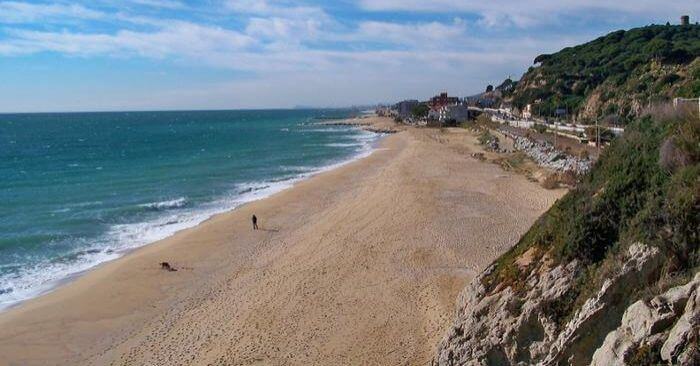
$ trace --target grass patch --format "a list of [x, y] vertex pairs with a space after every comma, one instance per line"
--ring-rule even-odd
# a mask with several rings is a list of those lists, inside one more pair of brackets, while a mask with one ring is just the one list
[[526, 154], [518, 150], [517, 152], [505, 154], [505, 155], [493, 160], [494, 162], [501, 166], [504, 170], [518, 172], [526, 172], [525, 166], [528, 158]]
[[485, 145], [487, 144], [495, 138], [487, 129], [483, 129], [477, 138], [477, 140], [481, 145]]

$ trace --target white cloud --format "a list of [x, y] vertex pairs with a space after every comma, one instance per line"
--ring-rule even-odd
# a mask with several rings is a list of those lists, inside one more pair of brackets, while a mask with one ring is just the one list
[[333, 19], [321, 7], [293, 5], [279, 1], [257, 0], [229, 0], [224, 3], [227, 10], [240, 16], [248, 17], [245, 33], [269, 42], [269, 47], [279, 47], [285, 44], [287, 47], [297, 45], [303, 41], [316, 39], [323, 33], [329, 33], [326, 29], [334, 25]]
[[514, 25], [520, 27], [525, 27], [556, 22], [557, 17], [565, 15], [576, 17], [586, 14], [612, 18], [618, 17], [622, 14], [632, 14], [649, 17], [651, 19], [675, 19], [682, 14], [689, 12], [694, 13], [700, 13], [700, 3], [696, 0], [678, 0], [670, 1], [648, 0], [618, 0], [614, 1], [604, 0], [493, 0], [489, 1], [477, 0], [435, 0], [431, 1], [417, 0], [359, 0], [359, 5], [362, 9], [370, 11], [387, 11], [441, 13], [452, 13], [456, 12], [475, 13], [481, 17], [481, 24], [491, 26]]
[[296, 42], [316, 38], [320, 33], [324, 23], [320, 20], [314, 19], [292, 19], [275, 17], [265, 18], [254, 17], [250, 19], [245, 31], [248, 35], [261, 37], [265, 39], [275, 41], [292, 40]]
[[[242, 15], [243, 23], [239, 30], [199, 23], [160, 19], [122, 11], [108, 17], [122, 30], [106, 32], [75, 30], [30, 30], [20, 27], [5, 29], [5, 39], [0, 38], [0, 56], [45, 52], [84, 57], [105, 56], [123, 58], [137, 56], [175, 64], [181, 70], [211, 68], [246, 71], [246, 79], [203, 84], [183, 81], [184, 88], [165, 87], [157, 84], [144, 86], [132, 80], [125, 80], [126, 85], [78, 90], [77, 85], [61, 83], [53, 86], [55, 93], [41, 97], [30, 92], [0, 96], [0, 110], [11, 111], [162, 109], [205, 108], [250, 108], [291, 107], [295, 105], [332, 106], [394, 101], [404, 98], [425, 98], [436, 92], [445, 90], [455, 95], [469, 95], [482, 90], [483, 85], [504, 79], [510, 73], [522, 71], [535, 55], [577, 43], [567, 38], [528, 38], [522, 35], [484, 41], [469, 34], [473, 25], [457, 19], [447, 22], [430, 21], [418, 22], [363, 21], [341, 24], [321, 10], [280, 11], [280, 4], [264, 3]], [[385, 43], [383, 51], [364, 46], [377, 42]], [[167, 79], [178, 79], [176, 74]], [[128, 83], [139, 84], [130, 88]]]
[[[430, 3], [416, 0], [377, 0], [360, 2], [363, 8], [372, 11], [403, 11], [430, 12], [423, 21], [406, 21], [400, 16], [376, 14], [336, 19], [320, 6], [294, 5], [289, 1], [212, 0], [219, 8], [200, 7], [175, 0], [128, 0], [132, 6], [123, 6], [123, 2], [105, 0], [102, 7], [91, 8], [63, 3], [41, 5], [8, 1], [0, 2], [0, 23], [10, 24], [0, 28], [0, 56], [20, 55], [49, 52], [75, 57], [147, 58], [157, 65], [173, 64], [181, 70], [221, 69], [245, 71], [246, 79], [203, 85], [189, 85], [181, 90], [150, 89], [148, 99], [135, 90], [131, 94], [104, 98], [117, 104], [99, 106], [104, 109], [145, 108], [183, 108], [278, 107], [297, 104], [338, 106], [366, 102], [389, 101], [407, 97], [424, 97], [443, 89], [458, 95], [466, 95], [481, 90], [483, 84], [499, 82], [513, 72], [517, 78], [537, 54], [550, 52], [602, 35], [590, 29], [561, 34], [552, 31], [532, 33], [527, 30], [483, 32], [482, 28], [509, 25], [524, 27], [540, 24], [557, 25], [557, 17], [581, 8], [574, 0], [521, 2], [513, 0], [476, 1], [436, 0]], [[445, 20], [446, 14], [476, 13], [479, 21]], [[603, 8], [625, 9], [630, 0], [618, 0], [622, 4], [609, 5], [601, 0], [594, 0], [593, 5]], [[159, 8], [170, 9], [162, 13], [190, 21], [154, 16]], [[0, 109], [24, 101], [0, 99]], [[628, 11], [641, 11], [649, 1], [641, 0], [638, 9]], [[92, 29], [88, 20], [98, 20], [99, 26]], [[581, 16], [595, 16], [597, 11], [581, 12]], [[73, 90], [66, 86], [66, 94]]]
[[407, 24], [386, 22], [370, 21], [360, 23], [357, 31], [354, 37], [370, 41], [380, 41], [389, 42], [426, 48], [430, 48], [437, 44], [442, 45], [446, 43], [457, 43], [461, 42], [466, 30], [465, 23], [458, 19], [452, 24], [445, 24], [437, 22], [432, 22], [412, 24]]
[[309, 6], [288, 5], [279, 1], [257, 0], [229, 0], [224, 3], [227, 9], [242, 14], [251, 14], [261, 16], [273, 16], [291, 18], [308, 17], [306, 18], [328, 17], [323, 9], [319, 7]]
[[231, 10], [243, 13], [264, 14], [268, 14], [273, 12], [273, 7], [269, 5], [267, 1], [263, 0], [230, 0], [225, 2], [225, 6]]
[[104, 54], [119, 56], [125, 56], [131, 54], [154, 58], [161, 58], [167, 56], [182, 56], [198, 59], [207, 56], [202, 53], [229, 52], [233, 50], [240, 50], [255, 43], [252, 38], [237, 32], [217, 27], [212, 27], [186, 22], [172, 22], [167, 26], [155, 32], [139, 32], [128, 30], [121, 30], [114, 34], [35, 31], [31, 30], [13, 29], [5, 31], [12, 37], [9, 41], [0, 42], [0, 54], [22, 54], [49, 51], [72, 55], [86, 56]]
[[181, 9], [186, 8], [185, 4], [179, 1], [171, 0], [128, 0], [128, 1], [137, 5], [140, 5], [157, 8], [172, 9]]
[[22, 2], [6, 1], [0, 3], [0, 23], [31, 23], [50, 19], [60, 21], [79, 19], [87, 20], [104, 18], [105, 14], [99, 11], [89, 9], [81, 5], [75, 4], [68, 5], [62, 4], [34, 4]]

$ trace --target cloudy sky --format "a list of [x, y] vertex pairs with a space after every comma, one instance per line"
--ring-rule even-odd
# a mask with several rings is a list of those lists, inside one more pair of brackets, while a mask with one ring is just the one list
[[535, 56], [588, 40], [614, 30], [670, 21], [677, 24], [680, 14], [689, 14], [694, 20], [700, 17], [700, 0], [479, 0], [338, 0], [334, 1], [240, 0], [168, 0], [0, 1], [0, 112], [262, 108], [281, 108], [299, 106], [344, 106], [395, 101], [405, 98], [424, 98], [443, 90], [463, 97], [480, 91], [489, 83], [497, 83], [509, 76], [520, 77]]

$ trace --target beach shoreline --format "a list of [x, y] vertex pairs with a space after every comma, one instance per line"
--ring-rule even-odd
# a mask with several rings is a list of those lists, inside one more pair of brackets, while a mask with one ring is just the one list
[[[266, 192], [261, 195], [257, 193], [251, 197], [243, 198], [233, 205], [216, 209], [211, 212], [202, 214], [202, 218], [183, 228], [165, 234], [162, 238], [153, 240], [124, 248], [119, 248], [110, 252], [109, 259], [104, 259], [91, 265], [87, 268], [82, 269], [69, 273], [65, 276], [43, 284], [30, 293], [27, 297], [8, 303], [0, 302], [0, 313], [18, 306], [25, 302], [49, 293], [71, 282], [109, 262], [116, 260], [141, 248], [172, 236], [182, 231], [195, 227], [217, 215], [228, 212], [255, 201], [263, 199], [292, 187], [299, 182], [313, 177], [324, 172], [339, 168], [345, 165], [369, 156], [376, 149], [382, 138], [386, 133], [372, 128], [372, 121], [377, 121], [369, 118], [370, 122], [360, 125], [353, 122], [356, 118], [347, 118], [345, 119], [334, 120], [338, 126], [346, 126], [373, 133], [379, 136], [379, 140], [372, 142], [371, 149], [360, 151], [342, 160], [336, 161], [328, 165], [321, 166], [292, 178], [274, 183], [282, 183], [274, 189], [260, 189]], [[324, 125], [327, 123], [321, 122], [315, 124]]]
[[[471, 158], [469, 153], [477, 148], [474, 137], [460, 131], [452, 133], [447, 144], [439, 137], [440, 131], [411, 129], [387, 136], [371, 155], [298, 182], [293, 187], [214, 216], [196, 226], [101, 265], [60, 288], [0, 313], [0, 365], [63, 364], [222, 364], [425, 363], [453, 313], [456, 295], [471, 277], [514, 243], [529, 225], [564, 192], [547, 191], [523, 177]], [[261, 231], [251, 231], [249, 219], [254, 212], [261, 220]], [[158, 268], [164, 260], [179, 270], [171, 273]]]

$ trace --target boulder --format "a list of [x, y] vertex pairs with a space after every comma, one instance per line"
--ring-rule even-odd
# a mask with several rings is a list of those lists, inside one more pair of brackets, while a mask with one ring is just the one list
[[618, 327], [607, 335], [603, 344], [594, 354], [591, 365], [624, 365], [629, 364], [634, 351], [643, 346], [656, 346], [662, 343], [661, 352], [661, 359], [673, 364], [697, 364], [686, 360], [694, 360], [697, 353], [697, 347], [687, 347], [693, 344], [697, 345], [698, 288], [700, 284], [700, 273], [694, 279], [684, 285], [672, 288], [648, 301], [639, 300], [627, 308]]
[[492, 266], [472, 282], [460, 296], [458, 302], [457, 319], [448, 334], [442, 342], [436, 359], [433, 363], [439, 365], [507, 365], [518, 362], [530, 363], [546, 354], [548, 349], [548, 343], [555, 335], [556, 326], [547, 317], [543, 310], [545, 303], [555, 300], [567, 292], [580, 266], [576, 261], [541, 273], [533, 272], [527, 280], [531, 288], [524, 296], [515, 293], [511, 287], [506, 287], [488, 294], [482, 283], [483, 277], [492, 271]]
[[552, 345], [551, 351], [543, 363], [547, 365], [554, 365], [565, 362], [571, 365], [585, 365], [589, 363], [594, 351], [603, 341], [606, 335], [610, 330], [614, 329], [624, 310], [620, 301], [624, 299], [628, 290], [646, 283], [646, 279], [657, 269], [661, 258], [658, 248], [647, 246], [641, 243], [634, 243], [627, 251], [622, 267], [618, 273], [605, 281], [601, 288], [595, 296], [587, 300], [575, 314], [572, 320], [566, 325]]
[[[682, 314], [671, 330], [661, 349], [661, 357], [663, 360], [673, 364], [690, 365], [696, 365], [700, 364], [700, 349], [697, 348], [700, 341], [700, 273], [698, 273], [692, 281], [681, 290], [674, 293], [675, 298], [681, 299], [687, 289], [692, 292], [687, 298]], [[680, 299], [677, 303], [681, 303]]]

